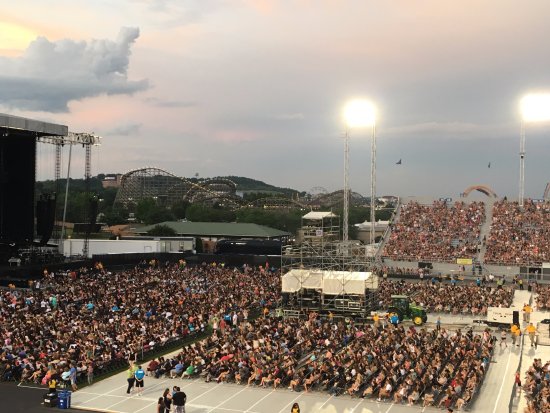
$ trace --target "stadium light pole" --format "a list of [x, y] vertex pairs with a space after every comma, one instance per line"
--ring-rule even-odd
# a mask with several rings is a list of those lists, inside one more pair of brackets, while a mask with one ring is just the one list
[[519, 195], [518, 199], [520, 208], [524, 206], [525, 163], [525, 124], [528, 123], [535, 122], [550, 121], [550, 94], [546, 93], [526, 94], [520, 101], [521, 122], [520, 133], [520, 162]]
[[[374, 245], [375, 233], [375, 211], [376, 203], [375, 201], [376, 195], [376, 111], [374, 106], [369, 100], [357, 99], [349, 102], [345, 107], [344, 112], [344, 116], [346, 123], [346, 150], [347, 148], [347, 141], [350, 129], [372, 127], [371, 158], [371, 190], [370, 213], [371, 226], [370, 229], [370, 243]], [[346, 170], [344, 194], [344, 228], [347, 233], [348, 222], [347, 222], [349, 211], [349, 190], [346, 186], [348, 179], [347, 175], [348, 171], [346, 163]]]

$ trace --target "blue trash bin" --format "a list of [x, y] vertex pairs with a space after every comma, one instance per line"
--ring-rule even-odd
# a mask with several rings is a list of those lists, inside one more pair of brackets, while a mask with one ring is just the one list
[[58, 394], [58, 400], [59, 400], [58, 404], [58, 408], [61, 409], [68, 409], [69, 407], [69, 398], [68, 391], [60, 391]]

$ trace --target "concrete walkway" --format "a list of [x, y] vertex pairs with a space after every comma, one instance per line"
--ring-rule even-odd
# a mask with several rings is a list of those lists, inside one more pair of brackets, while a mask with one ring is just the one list
[[480, 229], [480, 241], [482, 242], [479, 254], [478, 253], [477, 261], [483, 263], [486, 251], [486, 245], [482, 240], [489, 238], [490, 231], [492, 223], [493, 213], [493, 209], [494, 199], [489, 199], [485, 201], [485, 221], [482, 225]]

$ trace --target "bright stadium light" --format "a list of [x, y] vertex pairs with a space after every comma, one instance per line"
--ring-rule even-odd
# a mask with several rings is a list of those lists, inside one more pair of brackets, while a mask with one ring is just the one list
[[370, 101], [361, 99], [351, 100], [345, 107], [344, 110], [344, 115], [345, 121], [347, 126], [351, 128], [366, 127], [372, 126], [375, 124], [376, 112], [374, 105]]
[[530, 94], [525, 96], [521, 99], [520, 106], [521, 113], [523, 121], [528, 122], [550, 121], [550, 94], [539, 93], [537, 94]]
[[525, 123], [535, 122], [550, 121], [550, 94], [546, 93], [536, 93], [534, 94], [529, 94], [523, 97], [520, 102], [521, 121], [520, 136], [520, 160], [519, 199], [519, 206], [523, 207], [524, 203], [525, 175]]
[[[348, 167], [347, 163], [348, 155], [348, 150], [347, 141], [349, 138], [349, 129], [367, 127], [372, 127], [371, 156], [371, 188], [370, 217], [371, 221], [370, 234], [370, 245], [374, 246], [375, 236], [376, 178], [376, 109], [372, 102], [364, 99], [356, 99], [348, 102], [344, 108], [343, 114], [346, 126], [346, 143], [345, 166], [344, 201], [344, 241], [347, 241], [348, 235], [347, 231], [349, 202]], [[366, 247], [366, 254], [368, 250]]]

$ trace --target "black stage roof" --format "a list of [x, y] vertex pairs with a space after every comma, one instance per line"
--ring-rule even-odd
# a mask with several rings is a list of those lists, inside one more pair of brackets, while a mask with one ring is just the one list
[[26, 118], [0, 113], [0, 137], [5, 135], [7, 133], [11, 136], [34, 136], [38, 137], [45, 136], [68, 136], [68, 127], [64, 125], [55, 124]]

